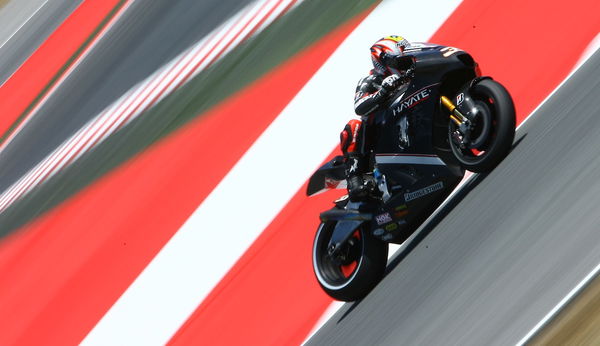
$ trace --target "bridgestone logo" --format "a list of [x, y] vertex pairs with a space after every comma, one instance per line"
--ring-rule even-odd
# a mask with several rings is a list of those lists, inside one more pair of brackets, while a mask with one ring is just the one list
[[407, 202], [424, 196], [436, 191], [443, 189], [443, 185], [442, 181], [437, 183], [413, 192], [407, 193], [404, 194], [405, 201]]

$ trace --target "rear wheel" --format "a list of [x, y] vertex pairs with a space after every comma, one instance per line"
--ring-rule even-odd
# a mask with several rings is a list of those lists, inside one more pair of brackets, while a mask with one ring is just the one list
[[327, 248], [335, 226], [335, 221], [320, 224], [313, 245], [313, 268], [318, 281], [327, 294], [335, 299], [343, 301], [352, 301], [363, 298], [372, 290], [383, 277], [387, 261], [388, 245], [372, 236], [367, 226], [362, 226], [357, 229], [336, 256], [329, 255]]
[[455, 135], [457, 131], [456, 125], [451, 121], [449, 127], [450, 145], [454, 155], [465, 169], [475, 172], [486, 172], [491, 170], [507, 156], [512, 146], [515, 132], [516, 121], [514, 105], [511, 96], [503, 86], [497, 82], [490, 79], [483, 79], [469, 90], [477, 111], [470, 134], [470, 140], [461, 142]]

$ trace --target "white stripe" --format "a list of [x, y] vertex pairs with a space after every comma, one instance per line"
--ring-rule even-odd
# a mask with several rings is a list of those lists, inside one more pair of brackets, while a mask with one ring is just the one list
[[600, 31], [592, 40], [585, 49], [581, 56], [576, 65], [576, 68], [578, 68], [584, 63], [599, 49], [600, 49]]
[[[458, 4], [458, 0], [441, 3], [433, 0], [415, 2], [384, 2], [375, 9], [343, 43], [319, 71], [253, 145], [113, 306], [85, 339], [83, 343], [90, 345], [125, 344], [143, 344], [154, 345], [166, 343], [251, 244], [298, 191], [301, 186], [337, 144], [337, 134], [353, 111], [353, 98], [356, 82], [371, 69], [368, 48], [374, 40], [399, 30], [395, 24], [400, 10], [412, 14], [403, 19], [403, 26], [407, 31], [406, 36], [419, 40], [427, 40]], [[289, 133], [310, 133], [311, 141], [289, 141]], [[319, 112], [314, 112], [314, 100], [321, 99], [323, 90], [328, 90], [328, 102], [319, 104]], [[283, 165], [274, 163], [282, 153], [294, 153]], [[343, 88], [331, 88], [333, 81]]]
[[574, 299], [576, 295], [582, 291], [593, 279], [597, 277], [600, 270], [600, 264], [598, 264], [593, 270], [570, 291], [547, 315], [526, 334], [516, 345], [520, 346], [524, 345], [544, 327], [548, 324], [552, 318], [553, 318], [569, 303]]
[[422, 156], [414, 155], [416, 156], [408, 155], [376, 155], [376, 163], [381, 164], [408, 164], [431, 165], [446, 165], [439, 157], [435, 156]]
[[48, 2], [48, 0], [45, 0], [25, 21], [19, 25], [19, 27], [1, 44], [0, 45], [0, 49], [2, 49], [19, 31], [37, 14]]
[[[266, 22], [262, 24], [259, 28], [259, 30], [262, 30], [266, 28], [267, 24], [267, 22], [271, 21], [283, 14], [282, 12], [286, 9], [286, 7], [290, 5], [290, 3], [295, 0], [283, 0], [277, 7], [272, 14], [268, 17]], [[297, 1], [291, 8], [295, 8], [301, 1]]]
[[[252, 14], [248, 15], [245, 19], [243, 25], [239, 26], [234, 34], [230, 35], [224, 42], [225, 45], [219, 50], [219, 54], [226, 54], [232, 50], [237, 44], [245, 39], [258, 25], [261, 21], [265, 20], [264, 24], [269, 25], [270, 21], [266, 20], [272, 16], [266, 16], [271, 10], [280, 5], [282, 0], [269, 0], [264, 7], [260, 8], [255, 18], [252, 18]], [[244, 27], [247, 21], [248, 25]]]
[[305, 345], [308, 340], [310, 340], [323, 325], [341, 308], [345, 305], [345, 302], [337, 301], [333, 301], [326, 309], [321, 316], [302, 344]]

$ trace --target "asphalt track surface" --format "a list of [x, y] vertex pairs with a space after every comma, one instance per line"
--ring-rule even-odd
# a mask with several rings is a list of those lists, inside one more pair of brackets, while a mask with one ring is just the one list
[[600, 50], [518, 130], [512, 153], [488, 176], [478, 176], [436, 217], [416, 233], [391, 262], [389, 274], [363, 301], [346, 304], [307, 343], [311, 345], [374, 345], [508, 345], [517, 343], [584, 277], [600, 262], [600, 212], [600, 159], [598, 153], [600, 145]]
[[154, 0], [152, 1], [135, 1], [122, 17], [93, 50], [91, 54], [78, 66], [20, 133], [0, 155], [0, 191], [4, 190], [18, 179], [88, 121], [137, 83], [142, 80], [188, 47], [202, 38], [217, 26], [247, 4], [251, 0]]
[[0, 40], [0, 86], [4, 83], [18, 68], [46, 39], [83, 0], [55, 0], [51, 1], [41, 0], [13, 0], [7, 2], [4, 6], [0, 6]]

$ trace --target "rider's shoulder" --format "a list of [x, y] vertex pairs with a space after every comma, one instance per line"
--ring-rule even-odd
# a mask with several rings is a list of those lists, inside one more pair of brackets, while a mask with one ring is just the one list
[[373, 69], [372, 68], [369, 72], [369, 73], [367, 76], [363, 77], [363, 80], [371, 82], [376, 82], [381, 80], [385, 77], [384, 76], [378, 73]]
[[371, 92], [376, 89], [378, 85], [380, 85], [383, 79], [383, 77], [371, 71], [367, 76], [363, 77], [358, 81], [356, 89], [358, 91], [367, 92]]
[[374, 83], [373, 82], [380, 78], [379, 75], [375, 74], [372, 69], [367, 76], [365, 76], [359, 79], [358, 83], [357, 83], [358, 85]]
[[411, 42], [411, 45], [404, 50], [404, 54], [418, 53], [419, 52], [426, 50], [438, 50], [444, 48], [445, 46], [437, 44], [426, 42]]

